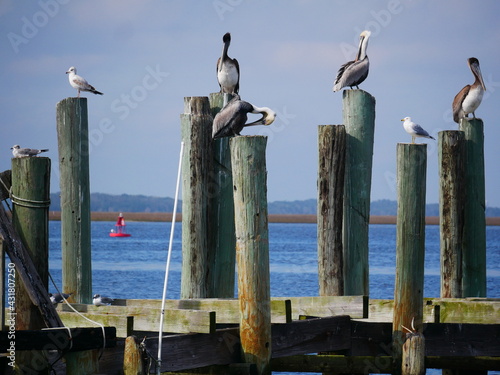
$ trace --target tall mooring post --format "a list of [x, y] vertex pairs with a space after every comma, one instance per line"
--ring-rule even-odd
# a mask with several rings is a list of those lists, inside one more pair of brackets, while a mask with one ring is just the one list
[[238, 275], [238, 293], [240, 309], [240, 336], [243, 355], [246, 362], [255, 363], [259, 374], [270, 374], [271, 340], [270, 280], [267, 193], [265, 153], [267, 138], [262, 136], [238, 136], [230, 139], [231, 157], [233, 172], [235, 215], [237, 271]]
[[318, 243], [318, 268], [319, 290], [320, 296], [344, 296], [343, 254], [342, 237], [343, 207], [346, 133], [344, 125], [323, 125], [318, 127], [319, 162], [318, 179], [318, 217], [317, 221]]
[[[423, 325], [423, 298], [424, 276], [425, 234], [425, 213], [427, 148], [426, 144], [401, 144], [397, 144], [397, 180], [398, 198], [396, 252], [396, 270], [393, 325], [393, 357], [396, 373], [410, 374], [410, 369], [402, 365], [402, 358], [412, 357], [410, 362], [423, 363], [425, 353], [423, 341], [408, 337], [418, 345], [403, 345], [407, 339], [407, 330], [415, 330], [414, 334], [421, 333]], [[422, 368], [425, 374], [425, 367]]]
[[210, 194], [208, 189], [209, 183], [209, 173], [211, 169], [212, 155], [211, 141], [212, 119], [209, 101], [207, 97], [185, 97], [184, 102], [184, 112], [181, 116], [181, 136], [185, 146], [182, 163], [182, 255], [181, 299], [198, 298], [205, 298], [209, 296], [209, 256], [208, 252], [209, 246], [209, 216]]
[[438, 159], [440, 182], [439, 196], [440, 218], [440, 233], [441, 297], [446, 298], [462, 298], [462, 252], [464, 232], [464, 221], [466, 193], [465, 178], [465, 148], [464, 133], [460, 131], [443, 131], [438, 134]]
[[346, 156], [345, 175], [343, 243], [344, 247], [344, 295], [369, 295], [368, 235], [370, 208], [370, 196], [375, 120], [375, 98], [363, 90], [343, 90], [343, 120], [346, 131]]
[[[210, 256], [210, 279], [209, 296], [220, 298], [234, 298], [235, 289], [235, 260], [236, 254], [235, 249], [236, 243], [234, 217], [234, 208], [231, 157], [229, 143], [229, 137], [224, 137], [212, 141], [213, 161], [209, 179], [209, 193], [211, 198], [210, 211], [210, 245], [212, 256]], [[212, 93], [209, 98], [213, 118], [233, 96], [229, 94]]]
[[[49, 158], [43, 157], [34, 157], [30, 158], [12, 158], [12, 191], [11, 198], [13, 205], [12, 222], [24, 245], [27, 249], [30, 257], [46, 291], [48, 287], [48, 261], [49, 247], [48, 216], [50, 201], [50, 173], [51, 163]], [[38, 307], [33, 304], [28, 292], [19, 275], [16, 275], [16, 292], [15, 303], [16, 313], [15, 318], [16, 330], [38, 330], [46, 327], [43, 317]], [[19, 351], [16, 355], [16, 366], [18, 373], [26, 373], [49, 374], [48, 362], [41, 351]]]
[[76, 302], [88, 304], [92, 302], [91, 240], [90, 199], [89, 154], [88, 121], [87, 98], [67, 98], [57, 103], [56, 107], [61, 197], [61, 236], [63, 293], [71, 293]]
[[460, 121], [460, 129], [465, 133], [466, 161], [465, 173], [466, 177], [465, 226], [466, 230], [464, 236], [463, 259], [463, 297], [486, 297], [486, 236], [485, 213], [485, 186], [484, 163], [484, 126], [482, 120], [478, 119], [467, 119], [465, 118]]

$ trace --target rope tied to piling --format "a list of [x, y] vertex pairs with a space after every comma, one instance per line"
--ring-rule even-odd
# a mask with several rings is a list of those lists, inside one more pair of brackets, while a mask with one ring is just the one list
[[51, 200], [50, 199], [41, 201], [33, 200], [22, 198], [15, 196], [12, 192], [12, 188], [10, 188], [9, 191], [9, 195], [12, 203], [15, 205], [23, 207], [32, 208], [40, 208], [44, 209], [49, 207], [51, 202]]

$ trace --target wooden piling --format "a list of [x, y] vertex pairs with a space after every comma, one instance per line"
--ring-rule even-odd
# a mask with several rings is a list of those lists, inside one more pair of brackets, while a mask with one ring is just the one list
[[92, 303], [91, 241], [90, 198], [88, 120], [87, 98], [67, 98], [57, 103], [57, 124], [61, 201], [61, 236], [63, 293], [72, 293], [72, 298], [78, 303]]
[[233, 175], [235, 214], [236, 246], [236, 253], [238, 269], [238, 294], [240, 306], [240, 335], [243, 355], [246, 363], [256, 363], [259, 374], [270, 374], [271, 342], [270, 278], [267, 197], [265, 153], [267, 138], [260, 136], [239, 136], [230, 139]]
[[208, 247], [209, 213], [210, 195], [208, 190], [209, 174], [211, 169], [212, 155], [211, 142], [212, 118], [208, 97], [185, 97], [184, 102], [184, 112], [181, 116], [181, 136], [185, 146], [182, 163], [182, 199], [183, 203], [182, 212], [182, 264], [181, 299], [204, 298], [208, 297], [209, 284], [208, 269]]
[[[235, 292], [235, 264], [236, 253], [235, 249], [236, 243], [234, 217], [234, 208], [232, 174], [230, 149], [229, 144], [229, 137], [224, 137], [212, 141], [213, 153], [213, 168], [210, 172], [209, 181], [209, 193], [211, 198], [210, 211], [210, 231], [211, 236], [209, 240], [211, 252], [209, 273], [210, 277], [209, 297], [226, 298], [234, 298]], [[229, 94], [212, 93], [209, 97], [213, 118], [233, 96]]]
[[[50, 202], [50, 171], [51, 163], [49, 158], [43, 157], [35, 157], [31, 158], [12, 158], [12, 189], [11, 200], [13, 204], [12, 223], [27, 250], [46, 291], [48, 286], [48, 245], [49, 241], [48, 226], [48, 214]], [[45, 328], [45, 323], [40, 311], [32, 302], [27, 289], [31, 286], [25, 286], [22, 281], [20, 275], [16, 275], [16, 293], [15, 302], [16, 314], [15, 318], [16, 330], [35, 330]], [[39, 373], [48, 373], [48, 364], [41, 351], [20, 351], [16, 356], [16, 367], [20, 372], [25, 373], [35, 371]]]
[[142, 357], [142, 353], [136, 341], [136, 336], [128, 336], [125, 341], [124, 358], [123, 371], [124, 375], [145, 375], [144, 366]]
[[371, 179], [375, 120], [375, 98], [363, 90], [343, 90], [343, 120], [346, 130], [346, 157], [345, 174], [343, 242], [344, 248], [344, 295], [369, 295], [368, 237], [370, 206]]
[[344, 126], [323, 125], [318, 127], [319, 160], [318, 183], [318, 229], [318, 268], [319, 290], [320, 296], [344, 296], [343, 255], [342, 234], [345, 157], [345, 149], [346, 135]]
[[463, 258], [463, 297], [486, 297], [486, 237], [485, 214], [485, 186], [484, 163], [484, 128], [482, 120], [478, 119], [464, 119], [460, 120], [460, 129], [465, 133], [466, 155], [466, 182], [465, 227], [466, 229], [464, 237]]
[[466, 197], [465, 174], [465, 148], [464, 133], [460, 131], [443, 131], [438, 134], [438, 159], [440, 182], [440, 196], [439, 200], [440, 214], [440, 240], [441, 288], [441, 298], [462, 298], [462, 251], [464, 232], [464, 209]]
[[402, 346], [405, 340], [404, 326], [422, 333], [423, 312], [424, 265], [425, 243], [425, 215], [427, 144], [401, 144], [397, 144], [397, 177], [398, 199], [396, 251], [396, 269], [393, 326], [393, 357], [395, 369], [401, 369]]
[[403, 345], [402, 354], [402, 366], [401, 370], [402, 374], [409, 375], [423, 375], [426, 373], [425, 362], [425, 340], [423, 334], [417, 332], [413, 332], [407, 334], [406, 340]]

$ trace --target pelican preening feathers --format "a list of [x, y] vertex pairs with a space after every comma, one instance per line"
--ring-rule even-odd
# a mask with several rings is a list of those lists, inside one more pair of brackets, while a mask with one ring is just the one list
[[238, 61], [229, 57], [227, 53], [230, 44], [231, 38], [230, 33], [226, 33], [223, 37], [223, 43], [224, 43], [221, 57], [217, 60], [217, 77], [220, 88], [220, 93], [238, 94], [239, 90], [239, 78], [240, 74]]
[[358, 85], [362, 83], [367, 78], [369, 70], [369, 60], [366, 51], [368, 42], [371, 32], [365, 30], [360, 34], [360, 38], [358, 50], [355, 60], [347, 62], [340, 67], [334, 84], [333, 91], [336, 92], [340, 90], [344, 87], [350, 87], [351, 89], [355, 86], [359, 89]]
[[428, 138], [436, 140], [435, 139], [435, 138], [429, 135], [430, 134], [419, 125], [413, 122], [410, 117], [405, 117], [400, 121], [404, 121], [403, 126], [407, 133], [409, 133], [412, 137], [412, 142], [410, 143], [414, 144], [415, 142], [415, 138], [418, 137]]
[[[231, 136], [240, 135], [241, 130], [245, 127], [256, 125], [270, 125], [275, 119], [276, 113], [269, 108], [265, 107], [257, 107], [241, 99], [239, 95], [235, 95], [219, 113], [218, 112], [213, 121], [213, 128], [212, 135], [213, 139]], [[254, 122], [246, 124], [248, 113], [261, 113], [263, 116], [258, 120]]]
[[455, 97], [452, 104], [453, 118], [455, 122], [459, 123], [461, 118], [468, 117], [468, 113], [472, 113], [475, 119], [475, 111], [479, 106], [482, 100], [485, 89], [486, 91], [480, 68], [478, 58], [470, 57], [467, 62], [475, 78], [473, 85], [466, 85]]

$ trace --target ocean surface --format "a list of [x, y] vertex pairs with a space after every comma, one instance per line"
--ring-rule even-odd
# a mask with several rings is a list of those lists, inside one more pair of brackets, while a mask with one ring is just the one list
[[[157, 299], [162, 297], [171, 224], [163, 222], [128, 222], [127, 231], [133, 236], [126, 238], [109, 238], [109, 231], [114, 228], [114, 222], [92, 222], [92, 274], [93, 292], [114, 298], [140, 299], [144, 298]], [[271, 282], [271, 296], [318, 296], [317, 249], [317, 224], [285, 223], [269, 223], [269, 235]], [[394, 298], [396, 229], [395, 225], [378, 225], [370, 225], [369, 232], [370, 298]], [[440, 292], [439, 235], [439, 226], [426, 226], [425, 282], [424, 289], [424, 297], [439, 297]], [[500, 226], [488, 226], [487, 231], [487, 296], [500, 298]], [[178, 299], [180, 295], [181, 261], [181, 224], [176, 222], [168, 280], [167, 299]], [[57, 285], [61, 289], [61, 229], [59, 221], [50, 221], [49, 266], [50, 272]], [[49, 284], [49, 291], [54, 292], [54, 286]]]

